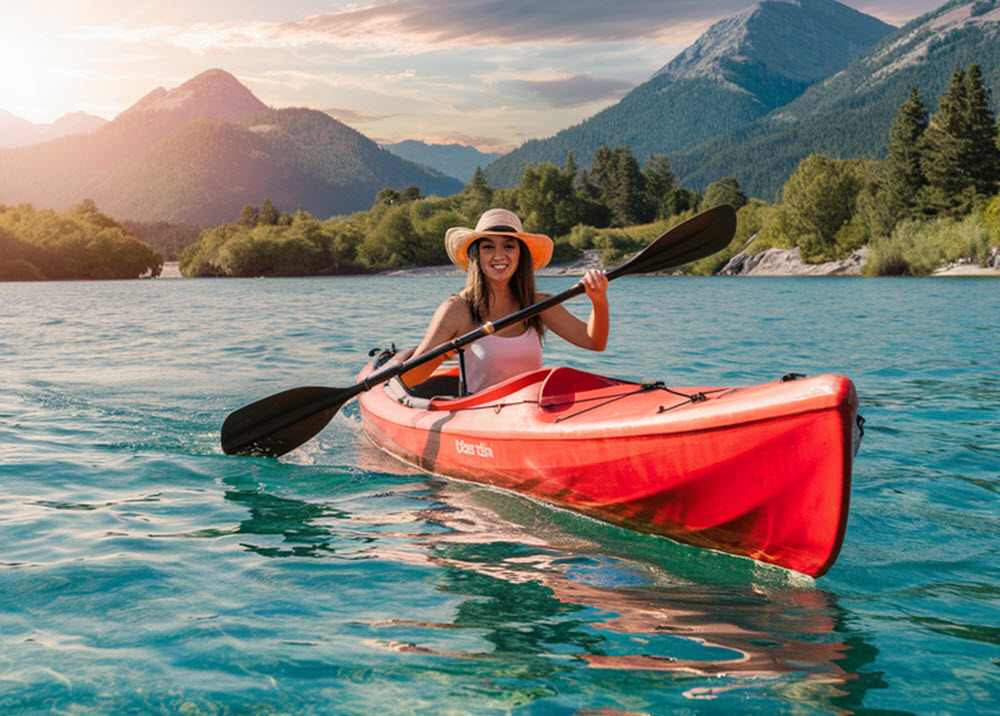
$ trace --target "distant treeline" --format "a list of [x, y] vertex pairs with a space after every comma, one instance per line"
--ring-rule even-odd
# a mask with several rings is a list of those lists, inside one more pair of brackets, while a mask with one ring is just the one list
[[804, 159], [782, 188], [780, 203], [748, 202], [736, 180], [727, 177], [711, 184], [704, 195], [677, 186], [667, 156], [653, 155], [642, 169], [628, 147], [598, 149], [591, 169], [579, 171], [570, 152], [563, 169], [547, 162], [525, 169], [518, 188], [493, 190], [480, 170], [460, 193], [449, 198], [423, 197], [415, 186], [402, 193], [387, 189], [379, 194], [373, 210], [322, 222], [301, 211], [280, 214], [268, 199], [259, 209], [249, 204], [236, 222], [206, 230], [181, 256], [180, 267], [184, 276], [256, 276], [366, 272], [447, 262], [442, 239], [448, 226], [472, 226], [487, 207], [503, 207], [519, 213], [527, 231], [549, 234], [556, 240], [555, 261], [566, 261], [586, 249], [599, 249], [607, 266], [616, 264], [670, 226], [700, 210], [728, 202], [739, 209], [737, 235], [727, 249], [686, 269], [692, 273], [714, 274], [737, 252], [798, 247], [803, 260], [814, 263], [844, 258], [866, 244], [871, 250], [865, 273], [872, 275], [926, 275], [945, 263], [965, 259], [985, 265], [1000, 240], [1000, 152], [996, 120], [990, 109], [978, 65], [956, 69], [947, 93], [938, 99], [938, 112], [930, 119], [916, 87], [900, 108], [890, 131], [888, 156], [883, 160], [839, 160], [815, 154]]
[[[516, 211], [528, 232], [546, 233], [556, 239], [555, 261], [570, 259], [592, 243], [580, 240], [582, 227], [613, 229], [666, 221], [699, 208], [704, 197], [676, 186], [667, 157], [654, 156], [641, 168], [628, 148], [599, 149], [593, 168], [578, 172], [571, 154], [564, 169], [547, 163], [525, 169], [519, 188], [492, 190], [480, 169], [462, 192], [448, 198], [424, 197], [415, 185], [402, 192], [386, 189], [379, 193], [372, 210], [321, 222], [300, 209], [293, 213], [279, 212], [268, 198], [261, 206], [247, 205], [235, 222], [204, 230], [197, 243], [187, 248], [179, 259], [183, 276], [247, 276], [325, 274], [378, 271], [409, 266], [447, 264], [443, 238], [448, 227], [474, 226], [481, 213], [494, 206]], [[740, 204], [745, 200], [733, 182], [721, 182], [708, 193], [719, 200]]]
[[127, 231], [115, 220], [99, 211], [92, 201], [88, 200], [68, 211], [36, 210], [28, 204], [11, 207], [0, 205], [0, 280], [11, 281], [36, 280], [105, 279], [124, 279], [159, 275], [163, 262], [162, 256]]

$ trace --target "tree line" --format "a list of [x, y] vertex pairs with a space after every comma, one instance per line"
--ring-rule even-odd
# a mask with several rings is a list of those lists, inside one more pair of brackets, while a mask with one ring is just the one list
[[[657, 226], [689, 216], [703, 204], [704, 196], [677, 186], [667, 156], [653, 155], [641, 166], [628, 147], [600, 148], [590, 169], [579, 170], [570, 152], [563, 168], [547, 163], [525, 169], [519, 187], [493, 190], [480, 167], [460, 193], [447, 198], [424, 197], [415, 185], [401, 192], [388, 188], [380, 192], [371, 211], [319, 221], [300, 208], [293, 213], [278, 211], [267, 197], [259, 208], [248, 204], [234, 222], [204, 230], [198, 241], [183, 252], [179, 264], [183, 276], [245, 276], [327, 274], [380, 271], [410, 266], [446, 264], [448, 260], [442, 237], [451, 226], [473, 226], [485, 210], [495, 207], [511, 209], [521, 217], [526, 231], [551, 235], [556, 243], [554, 261], [568, 261], [583, 250], [594, 248], [605, 250], [610, 261], [639, 246], [650, 230], [638, 232], [641, 238], [632, 238], [633, 227]], [[706, 195], [713, 201], [742, 205], [747, 200], [732, 179], [713, 184]]]
[[124, 279], [160, 275], [163, 263], [163, 257], [122, 227], [117, 221], [99, 211], [93, 201], [87, 200], [67, 211], [36, 210], [29, 203], [13, 207], [0, 204], [0, 280], [13, 281], [33, 280]]

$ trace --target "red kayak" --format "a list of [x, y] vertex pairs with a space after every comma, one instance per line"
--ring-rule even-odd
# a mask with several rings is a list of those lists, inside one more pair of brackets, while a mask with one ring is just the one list
[[[843, 540], [848, 512], [852, 463], [862, 435], [856, 390], [849, 379], [831, 374], [807, 378], [793, 376], [753, 387], [667, 387], [660, 383], [636, 383], [599, 376], [564, 366], [528, 372], [473, 395], [457, 398], [457, 376], [442, 374], [408, 390], [397, 377], [359, 395], [364, 429], [375, 444], [404, 461], [435, 474], [505, 489], [635, 530], [663, 535], [681, 542], [745, 556], [817, 577], [825, 573], [836, 560]], [[373, 372], [371, 364], [360, 373], [359, 381]]]

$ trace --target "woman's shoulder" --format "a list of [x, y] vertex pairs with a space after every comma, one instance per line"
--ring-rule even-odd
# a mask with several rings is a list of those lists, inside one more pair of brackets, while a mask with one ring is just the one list
[[461, 310], [467, 312], [468, 312], [470, 304], [461, 294], [452, 293], [441, 303], [441, 308], [451, 311]]
[[467, 323], [470, 319], [470, 312], [469, 305], [460, 294], [452, 294], [439, 305], [436, 314], [438, 317], [450, 323]]

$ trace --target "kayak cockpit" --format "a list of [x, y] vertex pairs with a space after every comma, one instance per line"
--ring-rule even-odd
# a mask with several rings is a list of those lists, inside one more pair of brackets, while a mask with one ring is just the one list
[[619, 396], [624, 392], [629, 394], [642, 387], [637, 384], [596, 375], [572, 368], [560, 366], [552, 368], [543, 368], [516, 376], [471, 395], [460, 396], [460, 375], [450, 370], [434, 375], [424, 382], [408, 387], [398, 376], [386, 382], [384, 389], [387, 395], [400, 404], [413, 409], [431, 411], [447, 410], [452, 411], [492, 404], [501, 404], [516, 393], [522, 401], [528, 397], [525, 391], [530, 392], [530, 400], [546, 411], [574, 404], [579, 397], [585, 394], [591, 399]]
[[448, 371], [431, 376], [428, 380], [413, 386], [406, 386], [398, 376], [386, 382], [384, 389], [387, 395], [404, 406], [419, 410], [437, 411], [442, 410], [457, 410], [500, 402], [512, 394], [542, 382], [555, 369], [543, 368], [519, 375], [470, 395], [459, 396], [460, 379], [457, 372]]
[[398, 375], [385, 383], [384, 388], [387, 395], [397, 402], [407, 407], [419, 410], [430, 410], [433, 402], [456, 399], [459, 395], [460, 383], [458, 374], [443, 374], [432, 376], [424, 382], [411, 386], [406, 386]]

